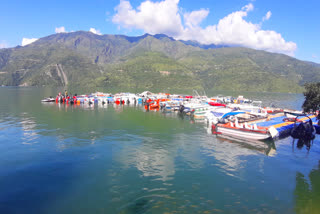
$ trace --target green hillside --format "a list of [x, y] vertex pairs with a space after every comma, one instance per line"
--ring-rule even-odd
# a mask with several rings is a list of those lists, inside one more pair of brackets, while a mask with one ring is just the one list
[[144, 88], [148, 90], [185, 89], [207, 89], [253, 91], [294, 92], [301, 92], [306, 82], [320, 81], [320, 67], [313, 63], [301, 61], [285, 55], [272, 53], [245, 48], [235, 47], [229, 47], [210, 49], [202, 49], [197, 43], [178, 41], [164, 35], [158, 35], [152, 36], [147, 34], [139, 37], [130, 37], [119, 35], [98, 35], [88, 32], [78, 31], [80, 32], [54, 34], [40, 39], [28, 46], [5, 49], [0, 49], [0, 85], [11, 86], [69, 86], [98, 87], [127, 88]]

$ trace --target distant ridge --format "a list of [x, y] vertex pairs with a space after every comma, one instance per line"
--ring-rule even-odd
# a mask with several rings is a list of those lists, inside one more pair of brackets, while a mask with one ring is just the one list
[[213, 49], [218, 48], [231, 47], [226, 45], [222, 45], [208, 44], [209, 45], [202, 44], [196, 41], [192, 41], [188, 40], [189, 41], [178, 40], [187, 45], [191, 45], [195, 47], [199, 47], [203, 49]]
[[315, 67], [320, 67], [320, 64], [318, 63], [308, 61], [304, 61], [307, 63]]
[[286, 55], [240, 47], [228, 47], [216, 45], [204, 45], [194, 41], [178, 41], [163, 34], [150, 35], [146, 34], [136, 37], [121, 35], [98, 35], [84, 31], [75, 32], [54, 34], [41, 38], [33, 43], [23, 47], [19, 46], [14, 48], [0, 49], [0, 85], [11, 86], [69, 86], [98, 87], [129, 88], [127, 89], [141, 88], [155, 91], [181, 89], [207, 89], [249, 91], [296, 92], [302, 92], [304, 83], [320, 80], [320, 69], [319, 64], [301, 61]]

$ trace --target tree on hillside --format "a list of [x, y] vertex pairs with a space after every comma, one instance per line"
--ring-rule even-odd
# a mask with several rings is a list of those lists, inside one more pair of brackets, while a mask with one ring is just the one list
[[320, 110], [320, 82], [316, 82], [318, 83], [309, 83], [305, 84], [305, 93], [304, 91], [305, 100], [302, 106], [304, 111], [304, 112], [308, 112], [312, 111], [314, 112], [318, 110]]

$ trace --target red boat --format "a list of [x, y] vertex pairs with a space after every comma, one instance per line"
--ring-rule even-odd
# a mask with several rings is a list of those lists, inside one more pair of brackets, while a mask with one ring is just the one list
[[221, 103], [215, 102], [209, 102], [207, 103], [211, 106], [219, 106], [226, 107], [226, 105]]

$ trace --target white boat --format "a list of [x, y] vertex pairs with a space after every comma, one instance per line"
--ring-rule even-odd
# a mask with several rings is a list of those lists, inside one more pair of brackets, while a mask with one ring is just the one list
[[201, 106], [203, 107], [194, 108], [194, 114], [193, 114], [195, 118], [204, 119], [205, 119], [205, 118], [208, 113], [209, 112], [216, 109], [218, 107], [206, 106]]
[[181, 101], [171, 100], [167, 101], [160, 102], [160, 106], [163, 108], [161, 109], [169, 112], [174, 111], [175, 111], [179, 110], [180, 106], [182, 103]]
[[247, 123], [243, 124], [238, 124], [237, 122], [233, 123], [234, 122], [228, 122], [230, 123], [222, 124], [212, 125], [212, 129], [214, 134], [222, 135], [226, 135], [241, 139], [261, 140], [265, 140], [271, 138], [273, 138], [272, 132], [273, 131], [265, 128], [259, 127], [258, 128], [256, 124], [252, 125], [248, 125]]
[[229, 108], [219, 107], [207, 112], [205, 116], [205, 118], [207, 122], [207, 124], [216, 124], [222, 119], [227, 119], [230, 117], [240, 114], [244, 114], [247, 112], [241, 111], [231, 111], [233, 110]]
[[138, 104], [138, 100], [142, 98], [142, 97], [135, 94], [126, 92], [127, 93], [119, 93], [114, 95], [114, 100], [122, 100], [126, 103], [124, 104]]
[[234, 102], [234, 98], [230, 96], [217, 95], [217, 96], [209, 98], [208, 101], [209, 102], [211, 101], [223, 103], [232, 103]]
[[216, 107], [213, 107], [205, 103], [190, 102], [190, 103], [185, 104], [185, 110], [183, 111], [190, 113], [191, 113], [191, 111], [195, 118], [205, 118], [206, 112], [212, 110]]
[[46, 98], [42, 100], [40, 101], [42, 102], [55, 102], [55, 98], [49, 97], [50, 98]]
[[268, 113], [267, 112], [264, 108], [261, 107], [262, 102], [260, 101], [252, 101], [251, 103], [237, 104], [229, 104], [227, 105], [229, 108], [236, 109], [248, 112], [249, 113], [261, 116], [267, 116]]

